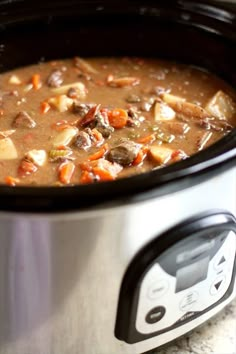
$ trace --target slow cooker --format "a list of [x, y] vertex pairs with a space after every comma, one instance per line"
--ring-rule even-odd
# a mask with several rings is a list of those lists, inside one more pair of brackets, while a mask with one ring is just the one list
[[[236, 294], [236, 129], [212, 146], [190, 158], [165, 168], [112, 182], [63, 188], [49, 187], [16, 187], [0, 186], [0, 354], [137, 354], [163, 345], [193, 329], [209, 319], [233, 299]], [[125, 1], [113, 2], [102, 0], [95, 1], [63, 0], [34, 2], [25, 0], [0, 1], [0, 63], [1, 71], [43, 60], [70, 57], [76, 54], [83, 56], [122, 55], [149, 56], [175, 60], [200, 66], [217, 74], [236, 87], [236, 5], [207, 0], [195, 1]]]

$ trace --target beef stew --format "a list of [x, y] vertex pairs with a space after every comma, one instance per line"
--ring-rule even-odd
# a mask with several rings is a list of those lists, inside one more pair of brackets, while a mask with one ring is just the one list
[[96, 58], [82, 59], [78, 57], [72, 59], [53, 61], [22, 68], [1, 74], [0, 119], [0, 182], [11, 186], [24, 185], [41, 185], [60, 186], [93, 183], [99, 181], [108, 181], [164, 167], [171, 163], [185, 159], [215, 142], [231, 131], [236, 124], [236, 115], [235, 92], [223, 81], [209, 73], [197, 68], [176, 63], [143, 58]]

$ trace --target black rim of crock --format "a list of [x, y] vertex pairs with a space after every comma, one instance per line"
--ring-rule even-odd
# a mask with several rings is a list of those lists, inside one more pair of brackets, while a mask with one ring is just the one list
[[[11, 187], [4, 185], [0, 185], [0, 211], [9, 211], [46, 212], [65, 211], [90, 210], [96, 208], [107, 208], [139, 202], [176, 192], [193, 186], [203, 182], [236, 166], [236, 128], [222, 139], [213, 145], [203, 151], [196, 154], [187, 159], [164, 168], [134, 176], [120, 179], [110, 182], [105, 182], [88, 185], [81, 185], [60, 187], [48, 186], [21, 186]], [[225, 16], [222, 20], [229, 24], [236, 20], [236, 7], [232, 7], [228, 8], [221, 5], [217, 5], [212, 1], [202, 1], [199, 3], [183, 1], [176, 2], [180, 8], [184, 9], [188, 8], [192, 11], [209, 11], [209, 4], [211, 7], [211, 16], [217, 16], [213, 13], [218, 9], [228, 10], [227, 14], [235, 14], [234, 18]]]

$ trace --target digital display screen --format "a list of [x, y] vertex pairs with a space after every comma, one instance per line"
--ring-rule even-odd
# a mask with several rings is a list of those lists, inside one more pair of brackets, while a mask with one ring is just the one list
[[208, 266], [210, 259], [209, 255], [208, 256], [204, 258], [199, 260], [194, 263], [185, 266], [177, 270], [176, 277], [177, 278], [175, 291], [176, 293], [191, 287], [196, 284], [206, 279], [207, 277], [208, 270]]

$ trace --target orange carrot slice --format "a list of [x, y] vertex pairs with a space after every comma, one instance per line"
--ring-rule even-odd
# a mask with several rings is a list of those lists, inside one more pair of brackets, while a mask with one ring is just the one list
[[100, 143], [104, 140], [102, 134], [95, 128], [91, 130], [91, 133], [97, 142], [98, 143]]
[[75, 165], [70, 160], [69, 162], [65, 162], [60, 165], [59, 168], [59, 179], [61, 183], [65, 184], [69, 184], [71, 181], [71, 179], [75, 169]]
[[41, 88], [42, 84], [41, 79], [39, 74], [34, 74], [31, 79], [32, 84], [34, 89], [37, 90]]
[[103, 157], [108, 150], [108, 144], [104, 144], [106, 145], [103, 145], [101, 149], [92, 155], [91, 154], [88, 158], [88, 161], [92, 161], [97, 160]]
[[25, 177], [32, 174], [32, 173], [36, 172], [38, 168], [37, 167], [33, 162], [23, 159], [20, 164], [19, 168], [18, 169], [18, 175], [21, 177]]
[[109, 112], [108, 113], [108, 117], [110, 125], [116, 129], [120, 129], [126, 126], [128, 118], [128, 115], [126, 110], [117, 108]]
[[107, 181], [116, 179], [117, 175], [120, 173], [123, 168], [123, 167], [116, 163], [112, 163], [102, 158], [100, 158], [100, 159], [92, 161], [87, 161], [80, 164], [80, 168], [84, 171], [90, 172], [95, 175], [94, 176], [99, 178], [100, 181]]
[[49, 111], [51, 107], [47, 101], [43, 101], [41, 104], [40, 110], [42, 114], [45, 114]]
[[21, 181], [17, 178], [15, 178], [11, 176], [6, 176], [5, 179], [5, 183], [9, 186], [15, 186]]
[[141, 149], [140, 149], [137, 156], [134, 160], [132, 164], [132, 165], [136, 166], [141, 164], [143, 162], [147, 155], [148, 148], [144, 147]]
[[94, 181], [94, 177], [92, 173], [85, 170], [83, 171], [82, 171], [80, 179], [80, 183], [82, 184], [86, 184], [93, 183]]
[[151, 143], [155, 141], [156, 137], [155, 138], [155, 134], [151, 134], [151, 135], [146, 136], [139, 139], [138, 138], [138, 143], [145, 144]]
[[112, 163], [104, 159], [100, 159], [92, 162], [93, 165], [93, 169], [92, 170], [95, 175], [95, 176], [99, 177], [99, 180], [102, 181], [108, 181], [115, 180], [117, 176], [122, 169], [124, 169], [120, 165], [116, 163]]
[[96, 176], [98, 176], [100, 181], [111, 181], [115, 179], [115, 177], [111, 172], [111, 171], [104, 169], [100, 167], [94, 167], [93, 171]]

